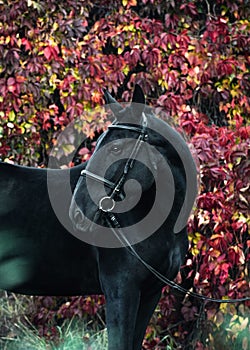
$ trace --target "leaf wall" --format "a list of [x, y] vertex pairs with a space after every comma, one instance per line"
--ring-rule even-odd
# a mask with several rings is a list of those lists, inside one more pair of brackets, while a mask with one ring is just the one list
[[[55, 0], [43, 1], [24, 0], [18, 1], [0, 0], [0, 155], [2, 160], [33, 166], [46, 166], [49, 154], [57, 135], [73, 120], [77, 120], [83, 113], [103, 103], [102, 87], [106, 88], [122, 101], [129, 101], [135, 83], [139, 83], [146, 93], [148, 103], [173, 120], [179, 129], [185, 132], [200, 164], [200, 192], [195, 209], [189, 223], [190, 252], [177, 282], [207, 296], [235, 298], [249, 296], [249, 202], [250, 198], [249, 179], [250, 173], [249, 158], [250, 68], [250, 9], [248, 1], [239, 0], [232, 2], [228, 0], [180, 1], [147, 0], [81, 1], [66, 0], [61, 3]], [[165, 287], [163, 296], [147, 333], [144, 345], [145, 349], [165, 349], [168, 344], [174, 349], [184, 348], [197, 349], [247, 349], [250, 343], [249, 334], [249, 302], [228, 307], [207, 303], [203, 310], [197, 300], [173, 294]], [[105, 124], [105, 117], [98, 115], [84, 124], [85, 132], [91, 138], [80, 153], [82, 161], [89, 158], [94, 143], [94, 136], [101, 131]], [[68, 306], [81, 317], [76, 299], [59, 304], [57, 311], [52, 312], [51, 316], [67, 317]], [[84, 312], [93, 314], [97, 311], [88, 298]], [[44, 317], [34, 320], [35, 324], [43, 325]], [[102, 305], [103, 301], [93, 299], [94, 303]], [[219, 341], [223, 337], [223, 347]]]

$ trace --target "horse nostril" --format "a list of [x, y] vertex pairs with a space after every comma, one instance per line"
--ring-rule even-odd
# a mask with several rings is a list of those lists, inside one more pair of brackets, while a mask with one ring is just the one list
[[79, 209], [75, 211], [74, 216], [74, 220], [76, 224], [81, 224], [84, 220], [84, 215]]

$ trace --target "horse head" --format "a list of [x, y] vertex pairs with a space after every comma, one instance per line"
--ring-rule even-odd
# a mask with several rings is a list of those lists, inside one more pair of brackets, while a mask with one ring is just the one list
[[[175, 224], [182, 209], [184, 213], [178, 228], [178, 232], [184, 227], [191, 208], [188, 204], [194, 205], [192, 200], [196, 194], [193, 168], [191, 163], [192, 158], [184, 140], [172, 128], [155, 116], [151, 109], [145, 105], [145, 97], [140, 87], [136, 84], [131, 104], [125, 107], [120, 104], [105, 90], [104, 96], [106, 102], [110, 107], [115, 117], [113, 122], [97, 141], [96, 148], [86, 167], [82, 172], [75, 189], [70, 208], [70, 217], [76, 230], [84, 232], [102, 229], [110, 225], [109, 221], [112, 213], [120, 227], [133, 230], [133, 244], [156, 232], [167, 219], [171, 225]], [[187, 199], [184, 210], [181, 206], [185, 200], [186, 191], [189, 180], [186, 174], [189, 168], [192, 172], [191, 177], [192, 187], [191, 196]], [[184, 163], [190, 162], [185, 167]]]

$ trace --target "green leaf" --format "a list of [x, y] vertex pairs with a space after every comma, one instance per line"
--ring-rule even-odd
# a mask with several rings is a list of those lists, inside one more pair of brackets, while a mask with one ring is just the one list
[[74, 153], [75, 147], [73, 145], [69, 144], [64, 144], [66, 145], [62, 145], [62, 148], [66, 156], [72, 153], [73, 151]]

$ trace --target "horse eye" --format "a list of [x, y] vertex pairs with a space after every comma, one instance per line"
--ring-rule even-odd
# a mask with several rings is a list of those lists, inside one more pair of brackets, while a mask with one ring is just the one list
[[111, 149], [111, 152], [115, 154], [120, 154], [122, 150], [121, 149], [121, 148], [117, 146], [113, 146]]

